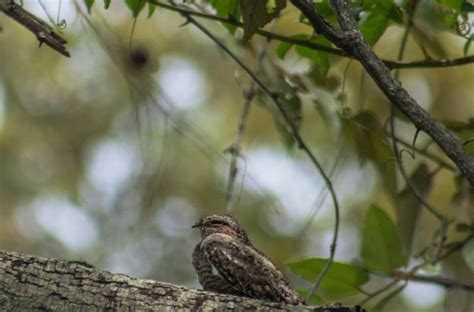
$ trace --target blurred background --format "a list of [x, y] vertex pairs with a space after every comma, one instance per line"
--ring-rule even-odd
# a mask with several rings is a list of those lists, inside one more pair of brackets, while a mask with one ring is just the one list
[[[107, 11], [99, 0], [89, 15], [82, 2], [62, 1], [59, 17], [68, 23], [62, 34], [68, 41], [69, 60], [45, 46], [40, 47], [32, 34], [2, 14], [0, 38], [0, 248], [47, 257], [85, 261], [100, 269], [187, 286], [198, 287], [191, 261], [191, 253], [200, 236], [189, 227], [203, 215], [225, 212], [230, 154], [223, 152], [234, 143], [241, 111], [245, 101], [243, 93], [252, 84], [247, 75], [212, 42], [191, 25], [180, 27], [184, 20], [176, 13], [158, 8], [150, 19], [141, 13], [132, 34], [133, 18], [121, 1], [114, 1]], [[333, 206], [320, 176], [304, 154], [286, 144], [262, 94], [252, 102], [243, 137], [235, 186], [235, 203], [232, 214], [240, 220], [256, 246], [270, 256], [298, 288], [309, 286], [285, 267], [285, 263], [310, 257], [328, 257], [334, 222]], [[335, 259], [345, 262], [358, 261], [361, 223], [370, 204], [376, 203], [393, 215], [393, 204], [384, 188], [386, 172], [371, 161], [360, 161], [353, 147], [340, 138], [338, 131], [341, 125], [329, 119], [342, 109], [352, 112], [370, 108], [383, 123], [389, 113], [389, 103], [356, 63], [340, 57], [331, 57], [331, 67], [325, 81], [311, 90], [317, 99], [302, 94], [303, 116], [301, 132], [331, 177], [341, 206], [341, 231]], [[438, 69], [409, 69], [400, 72], [400, 79], [412, 96], [437, 119], [465, 121], [474, 116], [474, 65]], [[411, 282], [387, 307], [387, 311], [440, 311], [456, 307], [456, 311], [472, 311], [474, 304], [473, 294], [460, 290], [448, 290], [440, 286]], [[202, 21], [253, 69], [256, 65], [256, 51], [267, 47], [266, 58], [296, 77], [311, 71], [309, 62], [294, 53], [281, 60], [275, 56], [276, 42], [267, 43], [256, 36], [246, 48], [231, 37], [225, 28], [212, 22]], [[427, 198], [438, 210], [454, 218], [472, 219], [472, 209], [461, 209], [452, 199], [456, 189], [453, 171], [444, 169], [437, 173]], [[436, 58], [461, 58], [464, 41], [430, 24], [430, 17], [420, 16], [418, 22]], [[376, 52], [386, 59], [396, 59], [403, 29], [393, 25], [376, 46]], [[431, 268], [434, 272], [474, 281], [474, 275], [455, 254], [441, 267]], [[302, 32], [297, 13], [291, 7], [272, 28], [273, 32], [290, 35]], [[44, 19], [56, 18], [60, 2], [25, 0], [24, 7]], [[415, 233], [420, 247], [427, 244], [437, 224], [434, 218], [423, 212]], [[400, 136], [410, 143], [416, 129], [409, 123], [402, 120], [396, 124]], [[423, 161], [433, 171], [438, 165], [419, 156], [414, 159], [405, 156], [404, 163], [409, 173]], [[424, 58], [416, 44], [409, 40], [405, 59], [418, 60]], [[367, 289], [377, 289], [387, 281], [376, 276]], [[422, 132], [416, 146], [427, 146], [432, 141]], [[449, 162], [433, 143], [428, 150]], [[347, 303], [359, 303], [359, 297], [340, 300]], [[404, 181], [399, 179], [398, 192], [404, 189]]]

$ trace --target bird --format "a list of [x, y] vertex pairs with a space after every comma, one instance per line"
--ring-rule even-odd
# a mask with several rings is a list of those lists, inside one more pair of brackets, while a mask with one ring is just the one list
[[246, 232], [236, 219], [226, 214], [213, 214], [202, 218], [192, 228], [199, 228], [202, 239], [193, 250], [192, 260], [198, 279], [204, 290], [277, 302], [295, 305], [304, 304], [304, 301], [291, 286], [283, 274], [267, 256], [253, 246]]

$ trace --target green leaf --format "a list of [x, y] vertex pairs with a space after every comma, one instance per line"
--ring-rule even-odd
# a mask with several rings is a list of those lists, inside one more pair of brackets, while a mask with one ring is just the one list
[[372, 311], [375, 312], [379, 312], [385, 311], [384, 309], [385, 305], [395, 297], [405, 288], [407, 284], [405, 282], [405, 284], [396, 289], [390, 293], [382, 299], [373, 307]]
[[[332, 300], [360, 293], [359, 287], [369, 281], [368, 273], [358, 266], [337, 262], [333, 262], [330, 268], [322, 280], [320, 286], [320, 288], [325, 297]], [[321, 258], [311, 258], [302, 261], [290, 263], [289, 266], [293, 272], [307, 280], [313, 282], [319, 275], [329, 259]]]
[[[314, 305], [322, 305], [326, 303], [323, 298], [315, 294], [312, 298], [311, 300], [312, 301], [307, 304]], [[308, 294], [309, 291], [305, 289], [296, 289], [297, 293], [302, 297], [300, 298], [307, 298]]]
[[[285, 42], [281, 42], [277, 48], [276, 54], [280, 59], [284, 59], [284, 58], [289, 50], [294, 46], [292, 43]], [[305, 34], [298, 34], [290, 37], [290, 38], [300, 40], [308, 40], [308, 42], [310, 38], [311, 37]]]
[[[302, 104], [300, 98], [295, 94], [290, 94], [281, 101], [283, 108], [297, 129], [299, 129], [301, 125], [302, 119]], [[292, 148], [295, 142], [294, 136], [292, 130], [286, 121], [283, 117], [280, 112], [276, 111], [274, 117], [275, 122], [278, 130], [282, 136], [284, 140], [285, 144], [288, 149]]]
[[[237, 21], [240, 20], [241, 14], [241, 9], [240, 4], [238, 0], [215, 0], [210, 3], [215, 9], [218, 16], [230, 18]], [[237, 26], [230, 24], [226, 23], [222, 23], [225, 28], [231, 33], [234, 34]]]
[[264, 26], [274, 18], [277, 17], [281, 10], [286, 7], [286, 0], [261, 0], [257, 1], [253, 0], [241, 0], [241, 8], [243, 20], [244, 27], [244, 31], [243, 42], [247, 42], [259, 28]]
[[398, 198], [396, 175], [396, 168], [395, 164], [387, 162], [394, 157], [391, 147], [387, 142], [384, 130], [374, 114], [368, 111], [363, 111], [350, 119], [342, 118], [342, 128], [345, 138], [354, 148], [359, 158], [360, 163], [363, 164], [368, 160], [372, 161], [376, 167], [383, 183], [384, 189], [391, 197], [395, 204]]
[[226, 17], [234, 14], [234, 13], [238, 7], [238, 3], [239, 4], [237, 0], [216, 0], [213, 5], [216, 11], [218, 16], [222, 16]]
[[156, 5], [151, 3], [148, 3], [148, 18], [150, 18], [154, 13], [156, 9]]
[[325, 1], [319, 2], [317, 2], [313, 4], [315, 11], [322, 15], [322, 16], [326, 18], [330, 16], [334, 15], [334, 14], [328, 1], [326, 0]]
[[389, 20], [386, 14], [372, 13], [367, 16], [367, 18], [360, 24], [360, 29], [368, 43], [372, 46], [376, 43], [383, 34], [387, 28], [389, 24]]
[[108, 9], [111, 3], [111, 0], [104, 0], [104, 8], [107, 9]]
[[293, 44], [286, 42], [281, 42], [278, 46], [276, 50], [277, 57], [283, 60], [288, 52], [293, 46]]
[[89, 14], [91, 13], [91, 9], [95, 1], [96, 0], [84, 0], [84, 2], [87, 8], [87, 10]]
[[468, 1], [463, 1], [463, 3], [461, 7], [460, 11], [464, 13], [470, 13], [474, 12], [474, 4], [472, 3], [466, 2]]
[[[422, 208], [421, 203], [410, 188], [407, 186], [399, 193], [398, 202], [396, 206], [397, 220], [397, 227], [401, 238], [408, 253], [410, 253], [420, 212]], [[410, 181], [419, 195], [423, 198], [425, 198], [432, 188], [433, 176], [429, 174], [428, 167], [422, 162], [415, 170], [411, 176]]]
[[[318, 65], [321, 70], [322, 74], [326, 76], [329, 70], [330, 66], [330, 62], [329, 57], [327, 53], [322, 52], [309, 48], [301, 46], [295, 46], [295, 50], [299, 55], [308, 59], [312, 61]], [[316, 40], [312, 40], [312, 42], [328, 46], [330, 44], [327, 40], [320, 36]]]
[[374, 205], [371, 205], [368, 211], [364, 222], [362, 238], [361, 255], [363, 261], [366, 267], [370, 270], [386, 273], [390, 273], [395, 269], [407, 265], [407, 257], [400, 238], [396, 229], [395, 225], [385, 211]]
[[463, 246], [462, 253], [464, 259], [469, 268], [474, 272], [474, 237], [473, 237]]
[[439, 3], [447, 6], [451, 8], [457, 10], [455, 11], [460, 11], [462, 6], [465, 1], [463, 0], [438, 0]]
[[132, 13], [133, 17], [136, 18], [143, 9], [147, 1], [145, 0], [125, 0], [125, 3]]
[[336, 99], [334, 94], [330, 92], [325, 88], [314, 88], [316, 89], [312, 92], [315, 97], [313, 101], [315, 106], [317, 110], [320, 114], [322, 118], [328, 129], [334, 138], [338, 138], [340, 134], [341, 127], [341, 123], [340, 112], [341, 108], [340, 104]]

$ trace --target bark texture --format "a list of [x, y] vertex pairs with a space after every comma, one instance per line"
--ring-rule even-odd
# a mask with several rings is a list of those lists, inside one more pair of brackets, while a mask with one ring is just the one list
[[8, 251], [0, 251], [0, 311], [102, 311], [106, 310], [123, 311], [316, 311], [347, 312], [364, 311], [359, 306], [350, 307], [337, 304], [317, 307], [313, 306], [294, 306], [236, 296], [226, 295], [183, 287], [155, 281], [132, 278], [122, 274], [115, 274], [92, 267], [83, 262], [58, 260], [20, 254]]
[[456, 165], [473, 187], [474, 185], [474, 158], [467, 154], [464, 149], [464, 145], [458, 138], [448, 131], [444, 125], [435, 119], [419, 105], [390, 73], [389, 69], [374, 52], [362, 35], [354, 18], [350, 3], [346, 0], [331, 0], [331, 4], [338, 19], [340, 28], [336, 29], [330, 24], [314, 9], [313, 1], [307, 0], [291, 0], [292, 4], [296, 7], [307, 17], [315, 32], [321, 34], [352, 57], [358, 60], [381, 90], [391, 102], [396, 107], [411, 120], [416, 129], [427, 133]]
[[0, 0], [0, 12], [2, 12], [32, 32], [37, 38], [40, 44], [45, 43], [53, 49], [65, 56], [70, 58], [70, 56], [64, 45], [68, 42], [60, 36], [57, 32], [41, 19], [30, 13], [21, 6], [17, 4], [12, 0]]

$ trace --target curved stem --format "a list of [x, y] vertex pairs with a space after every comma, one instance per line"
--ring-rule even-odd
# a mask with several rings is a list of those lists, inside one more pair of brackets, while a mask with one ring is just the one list
[[339, 213], [339, 206], [336, 194], [328, 175], [324, 171], [321, 164], [300, 135], [297, 127], [291, 118], [286, 112], [278, 94], [265, 85], [248, 66], [241, 61], [234, 53], [203, 26], [192, 17], [184, 13], [180, 13], [186, 18], [188, 22], [192, 24], [196, 27], [208, 37], [233, 59], [255, 82], [272, 100], [284, 118], [290, 129], [299, 149], [303, 150], [310, 160], [314, 165], [323, 179], [330, 193], [334, 205], [335, 215], [335, 221], [333, 237], [330, 249], [330, 254], [326, 264], [311, 288], [308, 294], [308, 301], [310, 301], [322, 279], [329, 269], [334, 259], [339, 229], [340, 218]]
[[[447, 60], [434, 60], [430, 59], [408, 62], [401, 62], [386, 60], [382, 60], [389, 69], [405, 69], [424, 69], [448, 67], [459, 66], [474, 63], [474, 55], [470, 56]], [[301, 46], [335, 55], [355, 59], [351, 55], [342, 50], [317, 44], [306, 40], [303, 40], [274, 33], [260, 29], [256, 30], [257, 35], [264, 37], [269, 40], [275, 40], [292, 44], [297, 46]], [[168, 10], [191, 16], [212, 20], [238, 27], [243, 27], [243, 23], [237, 20], [191, 10], [184, 8], [163, 3], [156, 0], [147, 0], [147, 2]]]

